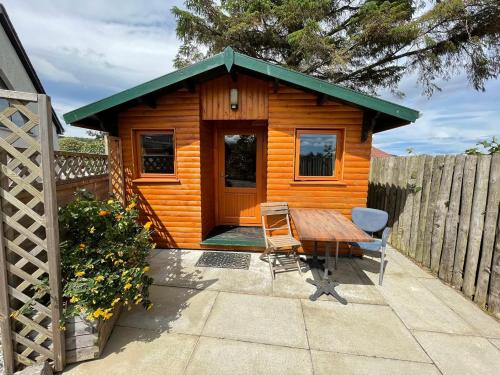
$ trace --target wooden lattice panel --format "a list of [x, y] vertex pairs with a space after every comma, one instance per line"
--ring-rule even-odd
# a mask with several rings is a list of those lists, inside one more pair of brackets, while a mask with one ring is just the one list
[[109, 165], [109, 176], [110, 190], [116, 198], [120, 200], [125, 205], [124, 177], [123, 168], [122, 154], [121, 141], [119, 137], [108, 136], [106, 145], [107, 149]]
[[[60, 311], [60, 279], [57, 216], [51, 121], [49, 100], [45, 95], [24, 96], [14, 92], [0, 91], [0, 98], [6, 98], [10, 104], [0, 114], [0, 123], [9, 131], [5, 137], [0, 139], [0, 170], [1, 174], [0, 195], [1, 212], [0, 229], [0, 309], [6, 373], [10, 373], [21, 366], [48, 360], [54, 363], [56, 369], [62, 369], [63, 359], [62, 335], [59, 329]], [[29, 309], [17, 310], [27, 303], [31, 304]], [[46, 284], [45, 288], [36, 288]], [[11, 120], [16, 118], [16, 124]], [[34, 101], [39, 103], [27, 104]], [[26, 98], [32, 100], [19, 100]]]
[[108, 173], [108, 157], [105, 155], [57, 151], [55, 154], [55, 170], [56, 178], [58, 183], [73, 182], [76, 180], [91, 177], [104, 175]]

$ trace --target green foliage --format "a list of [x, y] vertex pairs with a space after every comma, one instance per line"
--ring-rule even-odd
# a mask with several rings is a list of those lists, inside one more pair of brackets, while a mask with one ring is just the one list
[[112, 199], [105, 201], [95, 200], [92, 195], [84, 190], [77, 192], [77, 198], [59, 211], [60, 232], [62, 241], [60, 246], [61, 254], [63, 294], [65, 301], [65, 316], [84, 315], [91, 320], [98, 318], [109, 319], [116, 304], [121, 303], [125, 305], [140, 304], [149, 309], [152, 305], [149, 299], [148, 289], [153, 279], [147, 275], [149, 268], [147, 257], [154, 246], [150, 241], [150, 222], [143, 226], [138, 223], [137, 203], [133, 201], [124, 209], [118, 201]]
[[388, 88], [397, 94], [397, 86], [404, 74], [415, 73], [428, 96], [439, 87], [434, 83], [439, 79], [449, 79], [453, 75], [464, 72], [475, 89], [484, 91], [484, 81], [498, 76], [500, 69], [500, 28], [500, 2], [496, 0], [442, 0], [438, 2], [427, 0], [336, 0], [186, 0], [184, 9], [173, 7], [172, 12], [177, 19], [177, 34], [183, 43], [178, 52], [175, 64], [180, 67], [220, 52], [227, 46], [233, 47], [236, 51], [360, 90], [375, 93], [377, 89]]
[[475, 147], [465, 150], [465, 154], [472, 155], [492, 155], [498, 153], [500, 153], [500, 144], [495, 136], [493, 136], [491, 140], [486, 140], [476, 143], [476, 147]]
[[87, 133], [91, 138], [79, 137], [73, 137], [67, 136], [59, 138], [59, 146], [61, 151], [85, 153], [105, 154], [104, 137], [101, 133], [89, 131]]

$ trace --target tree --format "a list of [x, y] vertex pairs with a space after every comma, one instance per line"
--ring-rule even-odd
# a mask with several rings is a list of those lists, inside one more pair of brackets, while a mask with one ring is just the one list
[[105, 153], [104, 140], [104, 134], [97, 132], [89, 131], [86, 133], [90, 136], [89, 138], [81, 137], [74, 137], [68, 136], [59, 138], [59, 146], [61, 151], [85, 153], [103, 154]]
[[450, 79], [454, 75], [465, 73], [474, 89], [484, 91], [484, 82], [499, 75], [500, 67], [500, 1], [493, 0], [278, 0], [186, 0], [184, 9], [173, 6], [172, 11], [177, 20], [177, 34], [183, 43], [174, 62], [178, 68], [220, 52], [228, 45], [242, 53], [359, 90], [374, 93], [381, 88], [387, 88], [396, 93], [398, 84], [404, 75], [415, 73], [426, 94], [431, 95], [437, 88], [436, 79]]

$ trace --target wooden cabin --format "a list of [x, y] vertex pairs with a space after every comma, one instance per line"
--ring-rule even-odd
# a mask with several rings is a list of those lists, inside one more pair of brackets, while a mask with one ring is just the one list
[[120, 140], [126, 196], [139, 195], [143, 219], [153, 221], [158, 247], [175, 248], [258, 249], [263, 247], [263, 240], [252, 236], [261, 234], [259, 203], [267, 201], [287, 201], [291, 207], [317, 207], [337, 209], [348, 217], [352, 207], [366, 206], [372, 134], [408, 124], [418, 119], [417, 111], [234, 52], [230, 47], [208, 59], [119, 93], [65, 114], [65, 121], [75, 126], [105, 131]]

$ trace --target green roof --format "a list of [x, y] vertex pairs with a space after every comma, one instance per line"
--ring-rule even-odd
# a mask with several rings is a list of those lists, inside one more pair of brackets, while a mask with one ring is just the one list
[[322, 80], [235, 52], [229, 47], [222, 52], [212, 57], [139, 85], [113, 95], [64, 114], [64, 120], [68, 123], [75, 123], [143, 96], [168, 87], [212, 70], [223, 67], [229, 72], [236, 66], [285, 82], [366, 108], [389, 115], [406, 122], [414, 122], [419, 116], [419, 111], [368, 95]]

